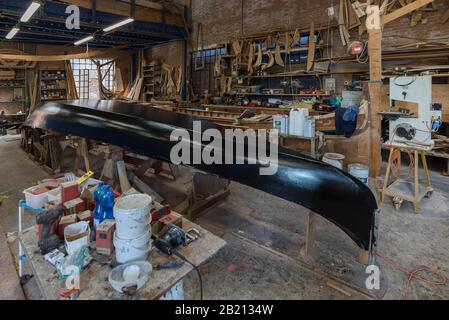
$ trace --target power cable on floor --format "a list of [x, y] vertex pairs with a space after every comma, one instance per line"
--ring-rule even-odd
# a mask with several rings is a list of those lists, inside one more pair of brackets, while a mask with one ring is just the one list
[[[448, 280], [446, 276], [439, 272], [430, 269], [429, 267], [423, 266], [418, 267], [410, 271], [407, 270], [403, 267], [396, 263], [390, 259], [385, 257], [377, 252], [374, 252], [374, 256], [375, 255], [381, 259], [391, 267], [394, 269], [404, 273], [407, 277], [404, 288], [404, 300], [408, 300], [408, 296], [411, 284], [414, 279], [433, 286], [442, 286], [446, 285]], [[430, 279], [423, 276], [419, 275], [421, 273], [425, 273], [429, 275], [434, 277], [436, 279]]]

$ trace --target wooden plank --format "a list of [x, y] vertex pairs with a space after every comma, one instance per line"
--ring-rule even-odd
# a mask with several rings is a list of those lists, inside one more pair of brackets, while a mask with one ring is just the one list
[[122, 160], [116, 162], [117, 167], [120, 184], [122, 194], [123, 193], [124, 193], [131, 189], [131, 186], [127, 176], [127, 173], [125, 164], [126, 163]]
[[[162, 10], [147, 7], [137, 6], [135, 14], [135, 19], [139, 21], [158, 23], [163, 23], [165, 18], [165, 23], [183, 27], [184, 25], [183, 19], [181, 15], [174, 14], [170, 12], [164, 12], [165, 17], [163, 17]], [[102, 12], [114, 14], [126, 17], [130, 17], [131, 13], [131, 5], [126, 3], [121, 2], [114, 0], [96, 0], [96, 10]], [[88, 9], [92, 9], [92, 0], [60, 0], [65, 3], [76, 5], [80, 7]]]
[[73, 59], [87, 59], [97, 57], [109, 57], [114, 54], [118, 52], [119, 48], [114, 48], [107, 50], [95, 50], [76, 54], [58, 55], [45, 55], [47, 56], [39, 55], [28, 55], [6, 54], [0, 54], [0, 59], [7, 60], [23, 61], [32, 62], [46, 62], [50, 61], [52, 62], [65, 61]]
[[371, 152], [370, 159], [370, 171], [372, 177], [376, 178], [380, 176], [381, 172], [381, 165], [382, 161], [381, 156], [381, 117], [379, 113], [381, 109], [382, 101], [382, 29], [371, 29], [369, 32], [369, 45], [370, 79], [369, 87], [370, 95], [370, 117], [371, 121], [370, 126], [370, 133], [371, 137], [370, 142], [370, 148]]
[[310, 72], [312, 69], [314, 64], [315, 54], [315, 29], [314, 22], [311, 23], [311, 24], [309, 36], [308, 58], [307, 63], [307, 72]]
[[417, 0], [413, 2], [389, 14], [385, 15], [382, 19], [382, 25], [384, 25], [395, 20], [412, 12], [428, 4], [433, 2], [435, 0]]
[[449, 8], [443, 15], [441, 19], [441, 21], [443, 24], [447, 22], [449, 19]]

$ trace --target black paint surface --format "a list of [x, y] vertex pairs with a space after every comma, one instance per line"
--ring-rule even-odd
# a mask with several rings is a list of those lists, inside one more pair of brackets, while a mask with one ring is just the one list
[[[339, 227], [351, 237], [360, 248], [367, 250], [371, 249], [371, 240], [375, 243], [374, 232], [377, 203], [370, 189], [358, 180], [338, 169], [309, 157], [284, 149], [279, 149], [279, 168], [277, 174], [270, 176], [259, 175], [260, 164], [228, 165], [192, 165], [194, 168], [241, 183], [303, 206], [321, 215]], [[31, 116], [25, 125], [29, 126], [69, 134], [105, 142], [124, 147], [159, 160], [170, 162], [170, 150], [178, 142], [171, 142], [170, 137], [173, 129], [184, 128], [192, 132], [193, 117], [148, 107], [133, 102], [84, 100], [80, 101], [47, 102], [42, 104]], [[203, 131], [212, 128], [222, 131], [225, 129], [206, 121], [201, 121]], [[204, 148], [207, 144], [200, 147]]]

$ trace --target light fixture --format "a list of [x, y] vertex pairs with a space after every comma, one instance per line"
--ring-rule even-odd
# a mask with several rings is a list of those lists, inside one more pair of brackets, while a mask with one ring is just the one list
[[87, 37], [75, 42], [74, 45], [77, 46], [78, 46], [85, 43], [90, 41], [94, 39], [94, 36], [89, 36]]
[[18, 33], [20, 29], [16, 27], [12, 28], [10, 32], [6, 35], [6, 39], [10, 40], [11, 39]]
[[130, 23], [134, 22], [134, 18], [129, 18], [122, 21], [110, 26], [103, 29], [104, 32], [109, 32], [125, 25]]
[[33, 1], [20, 19], [20, 21], [25, 23], [29, 21], [30, 19], [39, 8], [41, 5], [39, 2]]

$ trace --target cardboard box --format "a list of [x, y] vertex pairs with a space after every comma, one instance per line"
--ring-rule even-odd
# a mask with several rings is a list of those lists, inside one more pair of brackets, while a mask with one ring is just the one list
[[76, 214], [82, 212], [84, 212], [86, 209], [85, 203], [81, 198], [78, 198], [71, 200], [64, 203], [64, 209], [66, 210], [66, 214]]
[[67, 182], [62, 184], [61, 185], [61, 200], [62, 204], [64, 204], [69, 201], [73, 200], [80, 197], [80, 193], [78, 184], [75, 182]]
[[86, 211], [78, 213], [77, 214], [78, 221], [84, 221], [88, 222], [91, 228], [93, 227], [93, 216], [91, 211], [90, 210], [86, 210]]
[[158, 237], [164, 234], [165, 234], [168, 225], [171, 224], [175, 225], [181, 228], [182, 228], [182, 216], [173, 214], [174, 213], [170, 213], [159, 220], [152, 224], [152, 233]]
[[96, 249], [99, 254], [110, 256], [114, 252], [113, 237], [115, 231], [115, 227], [116, 223], [115, 220], [105, 220], [97, 227], [96, 234]]
[[58, 236], [61, 240], [64, 239], [64, 231], [66, 227], [77, 222], [77, 218], [76, 214], [72, 214], [70, 215], [64, 216], [60, 218], [58, 229]]

